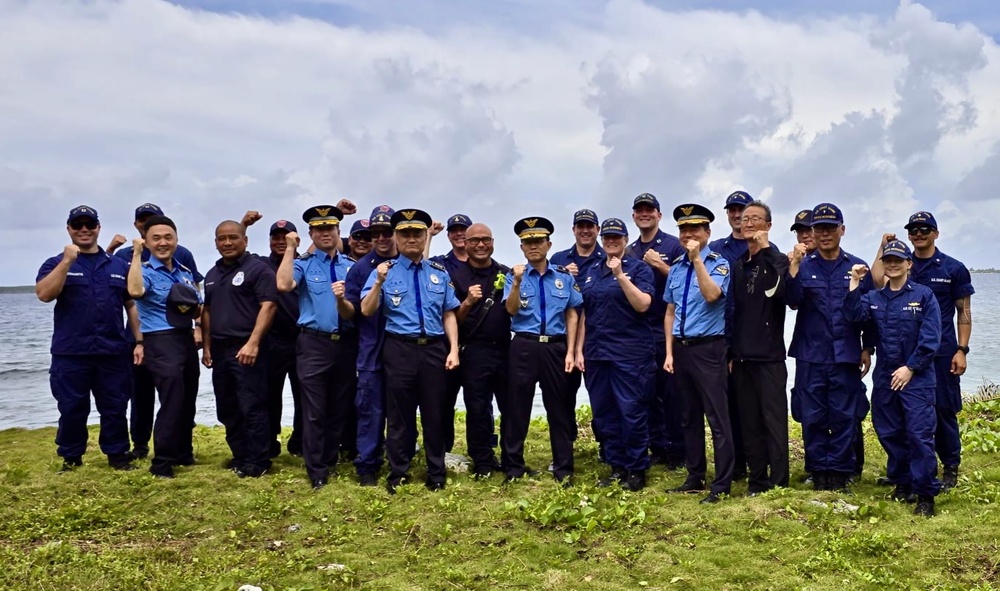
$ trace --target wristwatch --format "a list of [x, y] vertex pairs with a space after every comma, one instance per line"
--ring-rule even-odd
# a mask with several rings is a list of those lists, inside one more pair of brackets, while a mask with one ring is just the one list
[[964, 354], [968, 355], [970, 351], [970, 347], [968, 346], [958, 346], [958, 350], [963, 352]]

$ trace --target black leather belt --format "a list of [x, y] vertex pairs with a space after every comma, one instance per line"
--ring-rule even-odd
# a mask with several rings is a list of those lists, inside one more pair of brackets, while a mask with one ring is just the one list
[[437, 343], [444, 340], [445, 336], [441, 335], [435, 336], [415, 336], [401, 335], [385, 331], [386, 338], [418, 345], [427, 345]]
[[722, 335], [713, 335], [715, 336], [695, 337], [682, 339], [675, 337], [674, 342], [686, 346], [691, 346], [708, 343], [720, 340], [725, 337]]
[[516, 332], [515, 336], [542, 343], [547, 343], [551, 342], [556, 343], [566, 341], [566, 335], [540, 335], [532, 333], [520, 332]]
[[347, 338], [351, 333], [329, 332], [321, 331], [304, 327], [300, 327], [300, 333], [314, 336], [336, 342]]

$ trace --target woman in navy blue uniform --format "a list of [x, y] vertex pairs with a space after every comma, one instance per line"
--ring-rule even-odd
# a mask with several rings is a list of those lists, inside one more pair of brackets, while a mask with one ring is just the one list
[[584, 298], [582, 327], [577, 343], [576, 364], [584, 373], [593, 411], [595, 433], [599, 433], [607, 461], [612, 467], [611, 476], [598, 482], [598, 486], [606, 487], [618, 482], [627, 490], [638, 491], [645, 487], [646, 471], [649, 467], [649, 407], [655, 384], [655, 361], [654, 336], [645, 315], [650, 306], [655, 288], [651, 267], [626, 251], [627, 231], [623, 220], [608, 217], [601, 225], [602, 246], [608, 257], [602, 264], [591, 266], [581, 280]]
[[877, 327], [876, 349], [877, 359], [873, 377], [872, 416], [873, 426], [888, 456], [888, 476], [896, 486], [892, 498], [917, 502], [914, 514], [928, 516], [934, 515], [934, 498], [940, 489], [934, 443], [936, 425], [934, 357], [941, 340], [941, 320], [939, 306], [931, 289], [910, 280], [908, 276], [912, 263], [910, 249], [901, 241], [890, 241], [883, 249], [881, 259], [887, 283], [883, 288], [862, 294], [858, 287], [869, 269], [863, 264], [853, 264], [849, 290], [844, 303], [844, 314], [849, 321], [861, 323], [873, 320]]

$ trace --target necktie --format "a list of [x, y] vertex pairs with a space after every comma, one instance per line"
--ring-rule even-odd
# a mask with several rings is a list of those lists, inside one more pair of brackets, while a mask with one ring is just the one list
[[331, 258], [330, 269], [331, 283], [334, 283], [338, 281], [336, 269], [336, 258]]
[[413, 266], [413, 287], [416, 298], [416, 304], [421, 336], [426, 336], [424, 315], [422, 307], [422, 286], [420, 282], [420, 275], [421, 263], [415, 263]]
[[689, 290], [693, 273], [693, 265], [688, 264], [688, 269], [687, 271], [682, 303], [680, 323], [680, 335], [682, 339], [686, 338], [685, 333], [685, 324], [688, 307], [688, 298]]
[[540, 324], [540, 335], [546, 335], [546, 305], [545, 292], [543, 280], [543, 276], [539, 273], [538, 280], [538, 287], [540, 306], [540, 315], [541, 319]]

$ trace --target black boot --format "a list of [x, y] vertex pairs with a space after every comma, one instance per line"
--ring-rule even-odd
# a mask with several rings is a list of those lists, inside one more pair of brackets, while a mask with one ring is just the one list
[[891, 494], [891, 499], [898, 502], [915, 503], [917, 500], [916, 494], [912, 493], [909, 486], [901, 485], [896, 485]]
[[622, 484], [622, 488], [629, 491], [636, 492], [642, 490], [646, 485], [646, 474], [644, 470], [640, 470], [636, 471], [632, 471], [628, 473], [627, 480]]
[[953, 488], [957, 485], [958, 471], [958, 465], [943, 465], [942, 488], [942, 492], [945, 492]]
[[812, 478], [814, 490], [821, 491], [831, 490], [829, 486], [829, 473], [824, 471], [814, 471], [812, 474]]
[[621, 467], [613, 467], [611, 474], [607, 477], [599, 480], [596, 487], [604, 488], [609, 487], [617, 483], [621, 483], [625, 481], [628, 475], [628, 471]]
[[122, 471], [130, 471], [137, 468], [131, 463], [135, 458], [131, 452], [127, 452], [122, 454], [108, 454], [108, 462], [110, 467], [115, 470]]
[[928, 517], [935, 515], [935, 502], [933, 496], [918, 495], [916, 505], [913, 514]]

